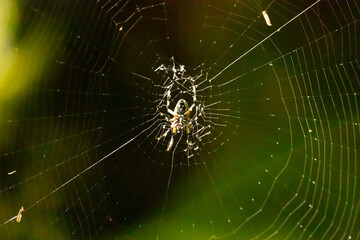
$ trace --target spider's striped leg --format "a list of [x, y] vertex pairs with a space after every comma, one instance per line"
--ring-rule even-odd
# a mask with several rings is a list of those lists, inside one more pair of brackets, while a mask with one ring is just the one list
[[171, 147], [172, 148], [174, 140], [173, 137], [173, 135], [171, 135], [171, 138], [166, 151], [170, 151]]
[[168, 108], [167, 110], [171, 115], [176, 116], [176, 113], [170, 109]]
[[192, 111], [195, 106], [196, 100], [197, 102], [196, 93], [196, 88], [197, 87], [193, 86], [193, 103], [189, 109], [186, 113], [187, 114], [188, 114]]
[[159, 137], [156, 137], [156, 140], [160, 140], [161, 138], [165, 138], [169, 132], [170, 131], [170, 127], [167, 131], [166, 129], [166, 132]]
[[185, 114], [187, 115], [190, 114], [190, 113], [193, 109], [195, 105], [194, 102], [189, 109]]
[[168, 113], [172, 114], [171, 115], [175, 116], [176, 114], [174, 111], [169, 108], [170, 104], [171, 93], [170, 89], [168, 90], [167, 91], [167, 102], [166, 106]]

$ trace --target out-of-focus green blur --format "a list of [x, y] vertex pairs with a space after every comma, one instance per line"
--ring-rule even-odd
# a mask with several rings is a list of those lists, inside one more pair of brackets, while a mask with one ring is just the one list
[[[4, 0], [0, 2], [0, 52], [1, 56], [0, 61], [0, 69], [1, 73], [0, 78], [0, 92], [1, 90], [0, 98], [1, 104], [11, 104], [11, 101], [18, 101], [24, 98], [19, 94], [20, 90], [26, 87], [30, 87], [31, 82], [37, 75], [43, 66], [43, 60], [36, 55], [42, 50], [37, 40], [35, 31], [28, 33], [26, 37], [20, 41], [16, 43], [15, 34], [19, 18], [17, 6], [13, 0]], [[29, 58], [35, 57], [36, 61]]]
[[[15, 0], [2, 0], [0, 3], [0, 86], [0, 120], [10, 120], [16, 118], [15, 113], [17, 105], [26, 99], [26, 94], [31, 93], [28, 90], [32, 88], [34, 82], [40, 78], [40, 73], [45, 67], [45, 57], [47, 53], [42, 44], [48, 35], [41, 31], [41, 25], [30, 28], [19, 37], [17, 34], [17, 29], [19, 22], [19, 10]], [[7, 129], [0, 129], [0, 142], [3, 142], [6, 137]]]
[[[47, 41], [57, 37], [48, 25], [42, 22], [32, 25], [22, 33], [17, 32], [20, 19], [20, 9], [15, 0], [0, 0], [0, 123], [17, 122], [19, 119], [18, 113], [20, 108], [37, 86], [37, 82], [41, 79], [41, 75], [44, 71], [48, 71], [46, 61], [53, 43]], [[27, 188], [21, 187], [16, 191], [9, 194], [5, 191], [1, 194], [0, 207], [0, 218], [2, 223], [6, 221], [9, 216], [15, 216], [23, 205], [25, 209], [21, 222], [18, 223], [14, 220], [2, 227], [8, 228], [20, 239], [34, 239], [37, 233], [42, 232], [42, 236], [48, 239], [64, 239], [64, 228], [60, 226], [54, 226], [49, 228], [41, 229], [41, 226], [49, 225], [49, 219], [55, 218], [47, 210], [57, 208], [57, 204], [48, 204], [49, 209], [44, 209], [40, 215], [32, 216], [26, 216], [27, 207], [23, 200], [42, 192], [40, 195], [47, 191], [48, 187], [46, 184], [39, 184], [34, 188]], [[22, 130], [21, 126], [26, 123], [19, 122], [17, 131], [5, 124], [0, 124], [0, 146], [3, 155], [5, 146], [9, 144], [9, 139], [15, 139], [12, 137]], [[1, 181], [1, 191], [6, 184], [2, 178], [22, 180], [16, 177], [17, 172], [22, 172], [25, 176], [29, 174], [24, 171], [38, 171], [38, 169], [25, 168], [13, 169], [18, 171], [9, 176], [6, 170], [6, 165], [11, 165], [10, 160], [2, 158], [0, 165]], [[31, 166], [30, 162], [35, 156], [24, 155], [19, 161], [24, 166]], [[0, 232], [0, 239], [4, 239], [4, 232]], [[31, 139], [22, 139], [23, 142], [29, 141], [31, 146]], [[39, 138], [43, 132], [39, 132]]]
[[[18, 22], [18, 12], [16, 6], [13, 1], [9, 0], [4, 0], [0, 2], [0, 57], [0, 69], [1, 73], [0, 78], [0, 92], [1, 90], [0, 98], [2, 104], [14, 94], [9, 91], [9, 85], [12, 85], [12, 78], [14, 78], [14, 71], [17, 70], [15, 66], [18, 65], [17, 60], [18, 55], [12, 45], [12, 42], [14, 38], [14, 33], [16, 25]], [[16, 81], [18, 79], [13, 79]]]

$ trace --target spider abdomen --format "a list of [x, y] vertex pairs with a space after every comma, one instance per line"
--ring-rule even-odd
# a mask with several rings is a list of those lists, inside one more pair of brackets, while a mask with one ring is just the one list
[[184, 115], [189, 109], [188, 103], [184, 99], [180, 99], [177, 103], [175, 107], [175, 110], [174, 110], [176, 114], [180, 115]]

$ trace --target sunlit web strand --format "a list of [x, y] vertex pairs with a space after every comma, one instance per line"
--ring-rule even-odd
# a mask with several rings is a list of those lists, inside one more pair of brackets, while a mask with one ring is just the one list
[[[259, 42], [252, 47], [236, 59], [228, 65], [224, 67], [221, 71], [211, 78], [208, 80], [211, 82], [221, 74], [235, 63], [245, 56], [260, 45], [272, 36], [277, 33], [277, 30], [276, 30]], [[312, 4], [294, 17], [280, 27], [279, 29], [281, 29], [283, 28], [294, 20], [296, 19], [310, 9], [319, 2], [321, 1], [319, 0], [318, 0]]]

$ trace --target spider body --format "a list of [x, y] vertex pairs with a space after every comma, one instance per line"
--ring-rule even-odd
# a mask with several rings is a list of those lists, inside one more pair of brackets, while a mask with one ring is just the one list
[[173, 131], [174, 135], [177, 131], [184, 130], [184, 128], [188, 134], [190, 131], [191, 126], [190, 119], [190, 113], [192, 109], [190, 111], [188, 104], [184, 99], [180, 99], [177, 103], [175, 108], [172, 114], [173, 118], [170, 120], [171, 124], [171, 129], [173, 129]]
[[[193, 148], [194, 144], [189, 138], [190, 133], [193, 127], [193, 123], [197, 124], [196, 123], [197, 116], [195, 115], [192, 119], [190, 115], [197, 102], [196, 94], [196, 90], [195, 79], [185, 76], [184, 75], [186, 71], [184, 65], [180, 65], [178, 69], [175, 64], [173, 57], [173, 66], [166, 67], [165, 65], [161, 65], [154, 71], [165, 71], [166, 75], [167, 74], [172, 71], [173, 75], [166, 80], [171, 82], [168, 86], [164, 87], [166, 90], [163, 96], [166, 98], [166, 112], [160, 112], [159, 115], [165, 118], [166, 123], [162, 123], [162, 131], [160, 136], [156, 137], [157, 140], [164, 138], [171, 132], [171, 137], [167, 147], [166, 151], [170, 151], [174, 143], [174, 135], [185, 130], [188, 135], [187, 142], [188, 146], [187, 150]], [[178, 100], [175, 106], [174, 110], [169, 108], [171, 99], [171, 94], [174, 92], [180, 91], [181, 96], [184, 94], [191, 94], [193, 102], [190, 107], [186, 100], [182, 99]], [[163, 101], [161, 101], [158, 109], [164, 106]], [[198, 107], [196, 107], [196, 112], [198, 111]], [[169, 113], [172, 116], [168, 117]], [[189, 84], [192, 86], [187, 86]], [[201, 140], [200, 138], [197, 139]]]
[[178, 132], [184, 130], [189, 134], [192, 127], [191, 121], [190, 114], [195, 105], [194, 102], [190, 108], [189, 107], [188, 103], [184, 99], [180, 99], [177, 103], [174, 109], [175, 110], [172, 110], [168, 107], [170, 103], [168, 101], [167, 106], [167, 110], [173, 117], [170, 119], [166, 117], [165, 118], [170, 124], [170, 128], [165, 131], [165, 133], [155, 139], [159, 140], [166, 137], [170, 130], [172, 130], [172, 135], [169, 143], [167, 149], [169, 152], [172, 147], [174, 141], [173, 136], [174, 135]]

